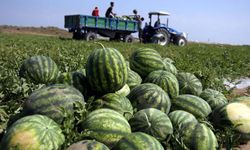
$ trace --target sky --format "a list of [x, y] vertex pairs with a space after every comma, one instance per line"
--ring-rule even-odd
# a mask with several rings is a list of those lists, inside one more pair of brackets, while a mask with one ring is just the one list
[[[169, 20], [169, 26], [179, 31], [188, 33], [188, 40], [203, 42], [235, 44], [245, 44], [250, 45], [250, 0], [202, 0], [147, 0], [112, 0], [115, 4], [114, 8], [114, 12], [119, 16], [132, 14], [133, 9], [137, 9], [138, 13], [146, 19], [143, 24], [148, 21], [148, 12], [153, 11], [165, 11], [170, 13]], [[106, 9], [110, 6], [110, 0], [0, 0], [0, 25], [34, 26], [36, 27], [45, 26], [55, 26], [60, 28], [64, 28], [64, 15], [81, 14], [86, 15], [90, 15], [95, 6], [98, 6], [100, 11], [100, 15], [104, 17]], [[166, 21], [166, 17], [162, 17], [161, 21]]]

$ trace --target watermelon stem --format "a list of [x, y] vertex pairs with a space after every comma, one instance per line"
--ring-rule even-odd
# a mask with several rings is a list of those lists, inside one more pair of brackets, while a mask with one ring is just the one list
[[145, 112], [144, 114], [147, 121], [148, 127], [151, 127], [151, 124]]
[[100, 45], [101, 45], [103, 49], [105, 49], [104, 45], [102, 43], [98, 42], [93, 42]]

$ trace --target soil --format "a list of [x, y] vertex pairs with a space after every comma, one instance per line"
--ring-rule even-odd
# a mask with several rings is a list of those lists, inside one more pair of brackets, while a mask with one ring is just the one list
[[24, 34], [40, 35], [43, 36], [54, 36], [67, 38], [71, 38], [72, 36], [73, 35], [66, 30], [55, 27], [25, 27], [13, 26], [3, 25], [1, 26], [0, 27], [0, 32], [7, 33]]

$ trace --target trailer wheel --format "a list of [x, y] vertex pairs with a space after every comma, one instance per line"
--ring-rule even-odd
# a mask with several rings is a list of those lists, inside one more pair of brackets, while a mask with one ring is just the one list
[[[155, 43], [156, 43], [163, 46], [168, 45], [169, 41], [170, 41], [170, 37], [168, 31], [164, 30], [166, 29], [161, 29], [161, 28], [157, 30], [156, 29], [156, 34], [153, 38], [152, 40], [154, 44]], [[159, 38], [158, 38], [157, 34], [162, 35], [158, 37], [161, 37]]]
[[134, 41], [134, 37], [131, 35], [126, 35], [123, 40], [124, 42], [128, 43], [132, 43]]
[[85, 40], [88, 41], [93, 41], [97, 39], [97, 37], [96, 33], [92, 32], [87, 32], [85, 36]]
[[175, 44], [182, 47], [186, 45], [187, 45], [187, 41], [186, 38], [182, 37], [178, 37], [174, 40], [174, 44]]

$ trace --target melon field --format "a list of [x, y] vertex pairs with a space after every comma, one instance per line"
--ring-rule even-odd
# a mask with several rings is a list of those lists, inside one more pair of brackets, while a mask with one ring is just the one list
[[84, 149], [93, 150], [105, 149], [122, 150], [130, 149], [141, 150], [161, 150], [165, 149], [174, 150], [200, 150], [231, 149], [246, 143], [250, 140], [250, 95], [234, 95], [231, 90], [225, 89], [224, 80], [231, 81], [244, 77], [250, 77], [250, 46], [238, 46], [218, 44], [190, 43], [184, 47], [172, 45], [165, 47], [153, 44], [129, 43], [101, 40], [94, 42], [88, 42], [65, 37], [30, 35], [26, 34], [0, 33], [0, 149], [11, 149], [32, 150], [36, 149], [49, 150], [61, 149], [76, 150]]

